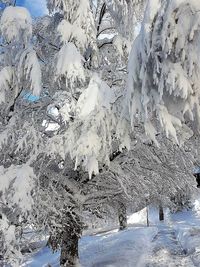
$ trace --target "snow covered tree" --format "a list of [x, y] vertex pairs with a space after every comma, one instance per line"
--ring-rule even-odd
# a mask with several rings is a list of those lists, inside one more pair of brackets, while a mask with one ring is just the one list
[[156, 114], [161, 126], [168, 136], [172, 137], [178, 143], [178, 132], [182, 131], [182, 125], [188, 120], [195, 120], [196, 128], [198, 128], [199, 114], [199, 63], [199, 55], [200, 55], [198, 42], [199, 36], [199, 3], [196, 1], [165, 1], [159, 0], [153, 1], [149, 0], [146, 9], [145, 14], [140, 33], [133, 45], [129, 61], [129, 73], [126, 97], [126, 101], [132, 123], [134, 126], [135, 116], [139, 115], [144, 123], [145, 130], [150, 137], [155, 141], [156, 127], [152, 122], [152, 118]]
[[[44, 75], [45, 88], [48, 84], [50, 93], [56, 93], [53, 97], [54, 103], [48, 106], [49, 109], [57, 110], [58, 116], [51, 119], [62, 122], [58, 127], [57, 135], [50, 138], [44, 151], [47, 154], [56, 159], [59, 157], [65, 162], [67, 153], [70, 153], [72, 159], [76, 160], [75, 168], [78, 169], [84, 167], [88, 172], [90, 178], [99, 172], [99, 164], [105, 163], [109, 166], [110, 156], [113, 151], [113, 141], [114, 143], [113, 134], [116, 130], [117, 120], [116, 112], [121, 113], [115, 107], [115, 102], [119, 95], [115, 92], [116, 88], [108, 86], [114, 84], [113, 79], [111, 84], [107, 85], [107, 80], [108, 74], [104, 78], [100, 73], [105, 65], [101, 65], [98, 61], [102, 42], [97, 40], [97, 36], [95, 26], [95, 21], [88, 1], [79, 1], [75, 2], [70, 6], [65, 2], [60, 1], [56, 2], [49, 1], [49, 5], [50, 11], [59, 11], [53, 17], [60, 38], [56, 40], [56, 31], [53, 44], [46, 34], [44, 39], [40, 33], [44, 33], [45, 23], [47, 23], [47, 27], [53, 27], [52, 20], [47, 17], [39, 22], [40, 32], [38, 36], [38, 48], [41, 44], [51, 48], [51, 57], [43, 50], [40, 51], [41, 58], [53, 67], [48, 71], [54, 74], [54, 83], [50, 83], [47, 74]], [[65, 253], [63, 254], [62, 263], [67, 265], [71, 252], [67, 255], [66, 244], [65, 240], [68, 236], [63, 231], [65, 225], [69, 227], [73, 228], [73, 222], [70, 227], [71, 214], [66, 213], [64, 217], [60, 214], [55, 218], [60, 218], [66, 220], [59, 223], [63, 226], [63, 229], [56, 228], [56, 232], [51, 229], [56, 225], [52, 220], [48, 225], [50, 232], [53, 231], [51, 241], [55, 232], [56, 246], [60, 247]], [[74, 213], [80, 217], [78, 209], [81, 205], [74, 205], [72, 200], [74, 194], [74, 187], [68, 199], [65, 195], [65, 207], [71, 208], [75, 206]], [[60, 189], [54, 188], [49, 197], [54, 193], [60, 195], [65, 194], [69, 190], [58, 174]], [[111, 67], [113, 72], [117, 69], [116, 58], [114, 63]], [[49, 173], [50, 184], [56, 186], [55, 181], [51, 179]], [[51, 218], [51, 210], [47, 211], [48, 217]], [[53, 207], [59, 205], [59, 201], [52, 204]], [[102, 190], [100, 197], [105, 198], [103, 192]], [[91, 211], [93, 209], [84, 203]], [[48, 190], [43, 190], [48, 195]], [[69, 235], [67, 240], [71, 240]], [[86, 24], [90, 26], [85, 28]], [[107, 74], [109, 71], [103, 71]], [[115, 191], [111, 190], [110, 194]], [[101, 55], [103, 59], [103, 51]], [[58, 238], [60, 229], [60, 237]], [[40, 193], [44, 196], [43, 192]]]
[[1, 75], [1, 80], [0, 103], [6, 105], [5, 110], [7, 117], [11, 115], [8, 113], [13, 111], [15, 102], [21, 92], [29, 86], [32, 91], [34, 95], [39, 95], [41, 88], [41, 74], [40, 67], [35, 50], [33, 48], [31, 43], [32, 31], [32, 21], [31, 17], [29, 13], [25, 8], [21, 7], [17, 7], [9, 6], [4, 11], [1, 17], [1, 30], [2, 36], [1, 61], [2, 67], [0, 75]]
[[[19, 157], [16, 161], [12, 160], [14, 154], [9, 154], [13, 147], [16, 156], [22, 151], [27, 140], [30, 137], [31, 129], [27, 129], [31, 123], [26, 123], [18, 120], [17, 105], [21, 92], [29, 86], [34, 94], [37, 95], [41, 92], [41, 77], [40, 66], [35, 52], [31, 44], [32, 32], [32, 20], [30, 14], [24, 7], [6, 7], [1, 17], [1, 52], [0, 89], [1, 123], [0, 127], [1, 153], [1, 208], [0, 212], [1, 216], [0, 229], [1, 232], [2, 250], [5, 260], [9, 260], [13, 264], [17, 264], [21, 256], [18, 251], [19, 241], [15, 239], [19, 234], [18, 226], [22, 225], [24, 220], [28, 217], [33, 203], [33, 193], [36, 177], [31, 166], [31, 161], [30, 157], [26, 160]], [[17, 128], [21, 123], [22, 129]], [[8, 146], [7, 153], [3, 153]], [[30, 147], [26, 149], [29, 151]]]
[[[76, 264], [78, 255], [78, 242], [85, 220], [84, 214], [90, 214], [104, 218], [117, 213], [120, 203], [125, 207], [134, 206], [135, 210], [146, 206], [146, 192], [149, 196], [148, 202], [171, 206], [171, 199], [178, 191], [182, 192], [187, 184], [186, 173], [179, 170], [181, 160], [186, 161], [186, 155], [180, 157], [182, 151], [178, 150], [175, 160], [170, 153], [176, 151], [171, 143], [163, 144], [159, 150], [141, 138], [143, 133], [135, 131], [138, 142], [130, 135], [130, 125], [128, 116], [121, 116], [124, 107], [123, 97], [126, 80], [127, 64], [131, 43], [135, 37], [134, 29], [145, 1], [114, 1], [64, 0], [48, 0], [47, 4], [52, 15], [37, 19], [33, 28], [30, 15], [25, 8], [11, 6], [6, 8], [1, 17], [1, 31], [2, 35], [0, 83], [1, 117], [0, 133], [2, 166], [1, 170], [4, 181], [0, 187], [1, 211], [2, 250], [4, 258], [17, 265], [20, 257], [20, 231], [31, 224], [34, 229], [47, 229], [50, 236], [48, 243], [54, 250], [61, 249], [60, 265], [67, 266]], [[140, 103], [140, 83], [137, 88], [138, 92], [133, 86], [133, 77], [137, 77], [140, 82], [146, 81], [141, 77], [132, 75], [133, 71], [146, 63], [145, 58], [138, 56], [132, 65], [135, 54], [135, 45], [130, 58], [127, 98], [129, 107], [133, 107], [131, 115], [136, 115], [137, 108]], [[24, 93], [30, 88], [32, 94], [38, 96], [42, 92], [42, 97], [29, 101]], [[26, 181], [23, 194], [18, 195], [22, 182], [21, 178]], [[151, 123], [143, 117], [146, 129], [153, 129]], [[136, 48], [145, 57], [142, 44]], [[150, 78], [150, 62], [143, 68], [147, 70]], [[130, 153], [124, 151], [123, 148], [130, 148]], [[163, 142], [163, 135], [156, 138]], [[181, 186], [176, 182], [185, 180]], [[5, 232], [11, 232], [8, 237]], [[192, 162], [188, 161], [188, 168]]]

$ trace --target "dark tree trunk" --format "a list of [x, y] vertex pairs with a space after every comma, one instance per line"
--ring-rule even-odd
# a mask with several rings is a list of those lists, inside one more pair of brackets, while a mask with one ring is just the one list
[[74, 216], [69, 216], [71, 220], [68, 225], [64, 227], [62, 237], [61, 247], [60, 266], [64, 267], [68, 267], [75, 266], [78, 260], [78, 242], [82, 232], [82, 225], [79, 219], [76, 215], [74, 219]]
[[77, 265], [76, 264], [78, 259], [78, 246], [79, 234], [74, 232], [73, 233], [73, 229], [66, 229], [66, 230], [63, 234], [63, 240], [61, 245], [61, 249], [60, 264], [62, 266], [68, 267]]
[[127, 228], [127, 220], [126, 207], [123, 203], [119, 203], [118, 212], [119, 226], [119, 230], [123, 230]]
[[163, 207], [161, 206], [159, 206], [159, 219], [160, 221], [164, 221], [164, 214]]
[[149, 214], [148, 205], [146, 208], [147, 222], [147, 227], [149, 227]]
[[80, 237], [82, 233], [82, 229], [83, 225], [78, 215], [72, 212], [67, 212], [64, 217], [65, 222], [61, 222], [63, 223], [63, 229], [55, 228], [54, 227], [53, 232], [50, 233], [50, 236], [47, 243], [47, 246], [51, 247], [54, 251], [58, 250], [60, 248], [61, 249], [60, 260], [60, 266], [65, 267], [69, 267], [76, 266], [76, 264], [78, 260], [78, 242]]

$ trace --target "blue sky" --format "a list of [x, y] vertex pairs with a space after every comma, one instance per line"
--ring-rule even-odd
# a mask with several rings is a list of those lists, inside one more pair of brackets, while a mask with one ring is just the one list
[[[46, 5], [46, 0], [17, 0], [16, 3], [17, 6], [23, 6], [27, 8], [33, 17], [36, 17], [41, 16], [48, 13]], [[2, 8], [2, 4], [0, 4], [0, 8]]]
[[33, 17], [40, 16], [41, 16], [46, 13], [47, 13], [46, 2], [46, 0], [17, 0], [17, 5], [20, 6], [24, 6], [28, 9], [29, 9], [30, 12]]

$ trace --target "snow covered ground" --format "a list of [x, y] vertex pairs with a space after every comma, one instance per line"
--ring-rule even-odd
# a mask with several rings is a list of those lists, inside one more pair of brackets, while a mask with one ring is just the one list
[[[166, 221], [163, 223], [159, 223], [157, 209], [149, 209], [150, 219], [150, 227], [146, 227], [146, 209], [143, 210], [130, 216], [128, 221], [131, 226], [127, 230], [118, 232], [117, 229], [92, 235], [87, 235], [82, 237], [79, 244], [80, 264], [81, 267], [184, 267], [200, 267], [200, 202], [196, 201], [195, 206], [193, 210], [185, 211], [174, 214], [166, 213]], [[37, 267], [46, 267], [49, 263], [53, 267], [59, 267], [59, 253], [52, 254], [48, 248], [43, 248], [28, 259], [22, 266]]]

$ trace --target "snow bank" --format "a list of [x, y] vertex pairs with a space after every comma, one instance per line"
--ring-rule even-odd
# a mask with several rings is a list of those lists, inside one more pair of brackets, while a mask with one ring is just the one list
[[139, 224], [146, 225], [147, 221], [147, 208], [145, 208], [137, 212], [132, 214], [133, 215], [128, 216], [128, 221], [127, 219], [128, 225]]

